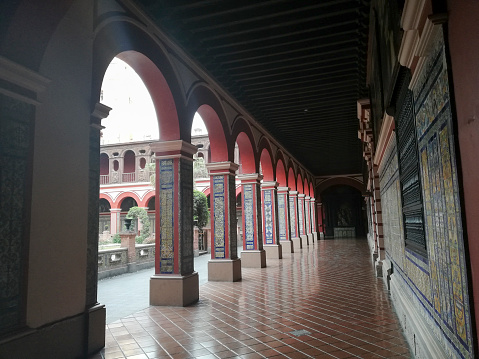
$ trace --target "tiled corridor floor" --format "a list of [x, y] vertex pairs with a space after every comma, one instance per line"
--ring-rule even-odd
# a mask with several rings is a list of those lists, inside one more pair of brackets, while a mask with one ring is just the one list
[[366, 240], [343, 239], [320, 241], [295, 254], [285, 254], [282, 260], [269, 260], [265, 269], [242, 269], [243, 281], [234, 283], [208, 282], [200, 287], [200, 301], [195, 305], [183, 308], [171, 307], [151, 307], [110, 324], [106, 327], [106, 348], [91, 358], [126, 358], [130, 359], [151, 358], [357, 358], [411, 358], [410, 354], [382, 280], [375, 277]]

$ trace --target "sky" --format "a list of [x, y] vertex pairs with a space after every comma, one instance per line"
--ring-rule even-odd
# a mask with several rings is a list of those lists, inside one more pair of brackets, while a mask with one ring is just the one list
[[[106, 126], [102, 131], [101, 144], [108, 144], [129, 142], [133, 141], [154, 140], [159, 140], [159, 130], [153, 103], [146, 87], [143, 83], [141, 79], [131, 67], [118, 58], [114, 58], [107, 69], [102, 85], [101, 96], [100, 102], [112, 108], [108, 117], [102, 120], [102, 126]], [[193, 120], [192, 135], [195, 129], [201, 129], [201, 134], [206, 134], [207, 130], [200, 116], [196, 114]]]

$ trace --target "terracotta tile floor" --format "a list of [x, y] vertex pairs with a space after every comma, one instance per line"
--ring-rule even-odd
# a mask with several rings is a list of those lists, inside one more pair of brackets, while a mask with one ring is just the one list
[[200, 287], [200, 301], [191, 307], [150, 307], [106, 326], [106, 347], [92, 358], [126, 358], [130, 359], [165, 358], [246, 358], [407, 358], [411, 356], [381, 279], [375, 278], [366, 240], [343, 239], [322, 241], [293, 254], [286, 254], [282, 260], [269, 260], [265, 269], [242, 269], [243, 281], [234, 283], [208, 282]]

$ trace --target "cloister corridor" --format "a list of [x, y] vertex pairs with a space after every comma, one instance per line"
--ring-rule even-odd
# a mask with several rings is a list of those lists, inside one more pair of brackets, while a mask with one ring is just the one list
[[336, 239], [318, 241], [292, 254], [285, 254], [283, 259], [268, 259], [267, 268], [242, 268], [242, 280], [238, 282], [207, 282], [200, 286], [200, 298], [198, 303], [185, 307], [173, 307], [151, 306], [134, 314], [108, 324], [106, 328], [106, 347], [90, 359], [136, 358], [312, 358], [410, 358], [411, 354], [390, 301], [389, 294], [381, 277], [376, 279], [366, 239]]

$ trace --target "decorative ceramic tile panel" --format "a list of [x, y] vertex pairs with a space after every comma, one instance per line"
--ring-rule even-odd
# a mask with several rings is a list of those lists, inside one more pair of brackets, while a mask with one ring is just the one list
[[254, 204], [255, 206], [254, 196], [253, 185], [248, 184], [243, 186], [243, 219], [245, 224], [244, 235], [245, 246], [246, 250], [255, 250], [255, 232], [254, 227], [255, 223], [254, 212]]
[[186, 275], [192, 273], [194, 270], [193, 234], [193, 161], [182, 158], [179, 161], [179, 214], [179, 231], [180, 249], [179, 258], [181, 258], [179, 265], [179, 270], [181, 275]]
[[414, 91], [417, 134], [419, 145], [421, 172], [423, 191], [426, 236], [428, 243], [431, 301], [429, 306], [424, 303], [450, 343], [464, 357], [471, 357], [473, 349], [472, 342], [471, 319], [468, 298], [468, 281], [466, 275], [466, 269], [460, 200], [454, 144], [454, 131], [451, 108], [446, 57], [442, 32], [438, 37], [432, 54], [425, 65], [424, 70]]
[[236, 184], [234, 176], [228, 176], [228, 187], [229, 189], [227, 194], [229, 198], [228, 202], [229, 204], [229, 215], [227, 219], [229, 222], [229, 250], [231, 259], [236, 259], [238, 255], [237, 252], [237, 229], [236, 206]]
[[304, 222], [303, 224], [304, 218], [304, 202], [302, 198], [298, 198], [298, 209], [299, 207], [298, 214], [299, 235], [304, 235]]
[[290, 220], [292, 236], [298, 236], [297, 229], [297, 225], [296, 218], [297, 220], [296, 212], [295, 199], [294, 197], [290, 197], [289, 200]]
[[174, 168], [172, 159], [158, 160], [159, 170], [159, 189], [160, 193], [159, 198], [160, 236], [160, 274], [172, 274], [174, 269]]
[[264, 240], [266, 244], [274, 244], [273, 229], [273, 207], [272, 194], [273, 190], [263, 190], [263, 201], [264, 213], [265, 219], [264, 217], [265, 231], [264, 229], [265, 236]]
[[22, 325], [24, 320], [24, 303], [22, 302], [23, 290], [26, 284], [26, 279], [23, 273], [25, 269], [28, 238], [27, 237], [29, 225], [28, 220], [28, 215], [30, 198], [28, 188], [32, 185], [29, 179], [31, 164], [31, 160], [34, 107], [0, 94], [0, 218], [0, 279], [0, 334], [13, 329]]
[[213, 190], [214, 212], [214, 244], [215, 258], [225, 258], [225, 231], [226, 227], [225, 222], [225, 188], [224, 183], [225, 179], [223, 175], [217, 175], [213, 177]]
[[287, 209], [286, 204], [286, 195], [284, 194], [279, 194], [277, 198], [278, 200], [278, 214], [279, 236], [279, 240], [283, 241], [284, 240], [288, 240], [287, 232], [286, 231], [287, 225], [286, 220], [287, 222], [287, 217], [286, 213]]
[[311, 216], [311, 206], [309, 202], [310, 201], [305, 201], [304, 215], [306, 220], [306, 233], [304, 234], [311, 233], [310, 224], [311, 226], [311, 220], [310, 222]]

